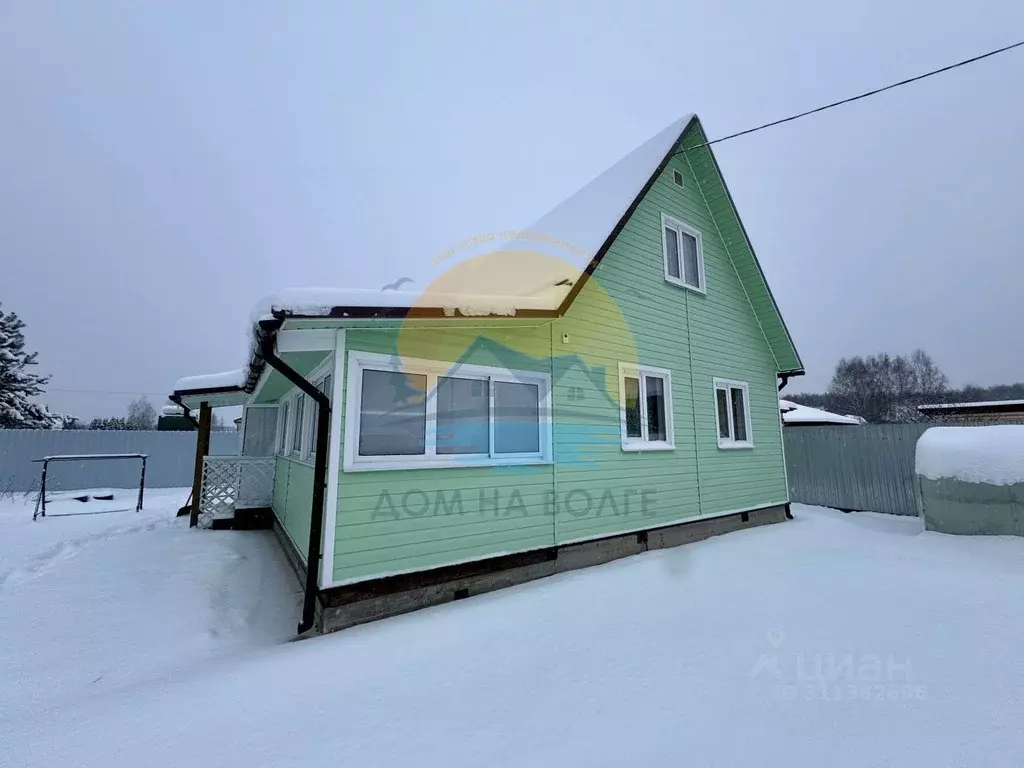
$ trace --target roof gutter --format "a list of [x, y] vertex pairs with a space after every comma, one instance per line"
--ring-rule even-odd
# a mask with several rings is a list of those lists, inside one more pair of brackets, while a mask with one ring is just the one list
[[189, 408], [183, 403], [181, 395], [175, 394], [170, 394], [169, 399], [177, 405], [182, 408], [183, 416], [192, 424], [195, 429], [199, 430], [199, 422], [193, 417]]
[[315, 612], [318, 589], [318, 575], [320, 564], [324, 509], [324, 492], [326, 484], [327, 462], [330, 428], [330, 402], [328, 396], [292, 368], [275, 353], [276, 333], [283, 324], [283, 319], [276, 318], [259, 322], [261, 331], [260, 350], [264, 361], [317, 403], [317, 434], [315, 452], [310, 524], [302, 617], [297, 629], [300, 636], [315, 626]]

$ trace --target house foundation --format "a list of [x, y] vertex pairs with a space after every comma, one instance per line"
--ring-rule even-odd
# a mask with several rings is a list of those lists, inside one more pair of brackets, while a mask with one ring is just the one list
[[[788, 505], [777, 505], [759, 509], [577, 543], [569, 544], [367, 581], [319, 591], [317, 603], [316, 624], [318, 632], [325, 633], [489, 592], [565, 572], [601, 564], [647, 551], [674, 547], [730, 532], [785, 521], [789, 516]], [[297, 555], [286, 536], [278, 530], [278, 537], [292, 561]]]

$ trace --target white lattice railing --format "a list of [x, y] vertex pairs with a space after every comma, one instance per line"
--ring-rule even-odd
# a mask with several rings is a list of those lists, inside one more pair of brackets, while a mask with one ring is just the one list
[[210, 527], [214, 519], [232, 517], [236, 509], [270, 507], [273, 495], [276, 458], [270, 457], [221, 456], [206, 456], [204, 461], [199, 510], [199, 526]]

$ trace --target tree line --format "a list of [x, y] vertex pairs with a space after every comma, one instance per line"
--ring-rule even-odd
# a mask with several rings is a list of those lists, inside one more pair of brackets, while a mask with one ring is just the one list
[[[156, 409], [144, 395], [129, 403], [126, 415], [95, 419], [85, 422], [73, 416], [54, 413], [35, 399], [44, 395], [50, 378], [34, 372], [33, 367], [37, 365], [37, 353], [25, 351], [24, 323], [15, 312], [6, 312], [0, 307], [0, 429], [84, 429], [107, 430], [152, 430], [157, 428], [158, 416]], [[212, 417], [211, 428], [218, 431], [230, 430], [215, 412]]]
[[986, 387], [970, 385], [960, 388], [951, 388], [948, 379], [925, 351], [919, 349], [908, 355], [892, 355], [885, 353], [863, 357], [842, 358], [838, 363], [827, 390], [823, 393], [797, 393], [784, 395], [784, 399], [841, 414], [861, 416], [871, 423], [905, 423], [925, 420], [916, 406], [945, 402], [977, 402], [995, 400], [1024, 399], [1024, 382]]

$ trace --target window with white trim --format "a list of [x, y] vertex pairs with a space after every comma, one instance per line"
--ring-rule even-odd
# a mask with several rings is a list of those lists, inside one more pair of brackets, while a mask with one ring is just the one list
[[550, 379], [546, 374], [482, 366], [404, 359], [368, 353], [351, 352], [349, 361], [344, 468], [348, 470], [535, 463], [551, 461]]
[[749, 386], [744, 382], [715, 378], [714, 383], [716, 415], [716, 424], [719, 448], [746, 448], [753, 447], [749, 403]]
[[288, 444], [288, 437], [289, 415], [290, 407], [287, 401], [281, 404], [279, 412], [278, 435], [278, 441], [277, 452], [281, 455], [285, 455]]
[[662, 232], [665, 281], [702, 293], [706, 292], [701, 236], [699, 231], [667, 215], [662, 213]]
[[671, 392], [671, 372], [665, 369], [619, 363], [619, 372], [621, 436], [622, 449], [629, 451], [658, 450], [669, 450], [674, 448], [674, 437]]
[[[311, 457], [315, 456], [317, 435], [319, 420], [319, 409], [315, 401], [310, 399], [310, 425], [308, 431], [309, 436], [307, 448], [307, 455]], [[332, 398], [332, 374], [328, 373], [313, 382], [319, 391], [327, 395], [329, 402]]]
[[301, 457], [303, 428], [304, 422], [304, 409], [306, 396], [300, 392], [293, 402], [294, 413], [292, 434], [291, 441], [291, 454]]

